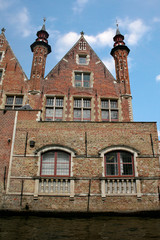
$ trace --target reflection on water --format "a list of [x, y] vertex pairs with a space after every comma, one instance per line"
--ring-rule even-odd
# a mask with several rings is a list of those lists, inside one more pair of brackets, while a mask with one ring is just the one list
[[30, 216], [26, 217], [18, 216], [14, 216], [10, 217], [0, 217], [0, 239], [5, 240], [14, 240], [18, 239], [27, 240], [50, 240], [54, 239], [59, 240], [102, 240], [100, 239], [109, 240], [147, 240], [160, 239], [160, 219], [149, 218], [127, 217], [103, 217], [81, 218], [80, 219], [76, 218], [66, 219], [68, 218], [40, 217]]

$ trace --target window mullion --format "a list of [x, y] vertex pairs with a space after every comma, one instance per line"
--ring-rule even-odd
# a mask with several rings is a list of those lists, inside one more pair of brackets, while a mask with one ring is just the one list
[[121, 176], [121, 170], [120, 157], [120, 152], [117, 153], [118, 169], [118, 176]]
[[57, 176], [57, 152], [55, 152], [54, 155], [54, 176]]
[[81, 102], [82, 100], [81, 105], [81, 121], [83, 121], [83, 112], [84, 104], [83, 103], [84, 99], [82, 98]]
[[109, 114], [109, 121], [111, 121], [111, 111], [110, 102], [110, 98], [108, 101]]

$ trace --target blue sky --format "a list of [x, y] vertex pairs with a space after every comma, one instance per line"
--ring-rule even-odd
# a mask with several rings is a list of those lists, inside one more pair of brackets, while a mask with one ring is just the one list
[[52, 69], [63, 56], [73, 45], [78, 39], [82, 30], [85, 32], [85, 37], [91, 46], [110, 71], [115, 77], [114, 66], [114, 61], [110, 55], [110, 51], [113, 45], [113, 39], [116, 29], [116, 20], [118, 21], [120, 31], [125, 37], [125, 43], [131, 50], [128, 58], [129, 64], [129, 69], [131, 88], [133, 99], [133, 111], [134, 121], [156, 121], [160, 137], [160, 43], [160, 0], [66, 0], [0, 0], [0, 27], [6, 29], [5, 35], [10, 44], [24, 71], [29, 79], [32, 60], [32, 54], [30, 46], [36, 38], [36, 32], [41, 29], [43, 22], [43, 17], [46, 17], [46, 29], [50, 35], [49, 42], [52, 48], [52, 52], [47, 59], [46, 74]]

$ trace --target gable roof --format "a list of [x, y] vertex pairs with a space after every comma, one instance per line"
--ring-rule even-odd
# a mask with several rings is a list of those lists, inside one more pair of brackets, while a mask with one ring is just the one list
[[86, 42], [86, 45], [88, 45], [89, 49], [92, 50], [92, 51], [98, 59], [99, 62], [104, 66], [106, 73], [108, 73], [113, 80], [113, 81], [117, 81], [116, 80], [112, 74], [110, 72], [103, 62], [98, 56], [87, 41], [84, 36], [84, 34], [82, 31], [81, 36], [79, 39], [73, 46], [62, 58], [53, 68], [46, 76], [45, 78], [46, 80], [58, 66], [63, 60], [65, 57], [66, 56], [71, 53], [82, 40]]

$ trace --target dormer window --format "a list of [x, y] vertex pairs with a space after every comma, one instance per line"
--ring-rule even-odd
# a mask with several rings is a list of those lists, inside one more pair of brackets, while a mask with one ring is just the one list
[[87, 56], [85, 55], [79, 55], [79, 64], [84, 65], [86, 65], [87, 61]]

